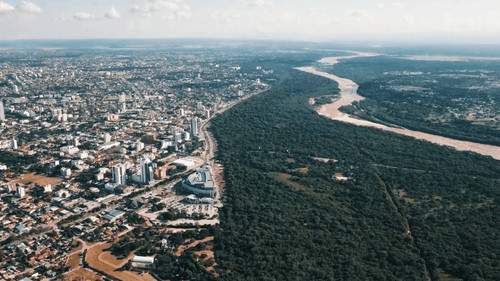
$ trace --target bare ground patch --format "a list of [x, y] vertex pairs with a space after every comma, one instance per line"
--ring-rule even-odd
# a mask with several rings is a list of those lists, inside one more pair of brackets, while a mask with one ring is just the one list
[[77, 269], [80, 265], [81, 258], [80, 257], [78, 253], [74, 253], [69, 256], [67, 262], [66, 261], [66, 266], [71, 268], [72, 269]]
[[124, 265], [128, 260], [132, 258], [133, 254], [129, 255], [126, 259], [120, 260], [113, 256], [108, 252], [103, 251], [108, 248], [113, 244], [109, 243], [104, 243], [95, 246], [89, 249], [87, 253], [86, 260], [90, 267], [100, 270], [108, 275], [121, 280], [126, 281], [142, 281], [146, 280], [148, 281], [152, 280], [152, 276], [148, 274], [141, 275], [135, 272], [129, 271], [115, 271]]
[[48, 177], [41, 175], [37, 175], [33, 173], [28, 173], [30, 174], [23, 174], [19, 176], [16, 180], [16, 182], [25, 184], [30, 183], [34, 183], [38, 185], [42, 186], [49, 185], [47, 184], [55, 185], [59, 184], [62, 180], [58, 178]]
[[80, 268], [63, 275], [62, 280], [67, 281], [78, 281], [82, 280], [89, 281], [101, 281], [104, 279], [103, 278], [86, 269]]
[[307, 167], [304, 167], [296, 169], [296, 171], [300, 172], [301, 173], [305, 174], [309, 172], [309, 168]]
[[268, 172], [268, 176], [293, 188], [294, 189], [314, 194], [314, 190], [299, 183], [289, 180], [293, 177], [289, 174], [283, 173], [270, 172], [269, 174]]
[[176, 250], [174, 253], [175, 256], [181, 256], [184, 251], [186, 250], [194, 247], [201, 243], [205, 243], [214, 240], [214, 236], [210, 236], [200, 240], [196, 240], [186, 245], [180, 245]]

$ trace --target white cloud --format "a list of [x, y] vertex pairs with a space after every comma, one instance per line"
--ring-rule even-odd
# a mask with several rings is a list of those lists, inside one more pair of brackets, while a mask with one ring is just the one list
[[184, 9], [182, 10], [176, 11], [174, 14], [176, 19], [180, 20], [189, 19], [191, 16], [192, 15], [189, 9]]
[[22, 1], [18, 6], [18, 9], [21, 11], [29, 13], [41, 13], [42, 11], [42, 9], [38, 6], [35, 4], [31, 2]]
[[135, 5], [131, 10], [132, 12], [139, 13], [148, 13], [168, 10], [170, 11], [174, 11], [179, 9], [184, 5], [180, 5], [181, 1], [156, 0], [148, 0], [147, 2], [143, 3], [141, 4], [143, 5]]
[[400, 1], [393, 1], [391, 2], [381, 2], [377, 4], [378, 8], [397, 8], [401, 8], [405, 6], [405, 3]]
[[121, 17], [118, 11], [113, 7], [111, 7], [111, 9], [107, 12], [105, 14], [105, 18], [112, 19], [116, 19]]
[[269, 7], [274, 5], [274, 0], [252, 0], [250, 4], [251, 6], [260, 7]]
[[79, 12], [73, 15], [73, 17], [74, 19], [79, 20], [88, 20], [96, 18], [95, 16], [86, 12]]
[[181, 0], [149, 0], [147, 1], [142, 1], [142, 3], [131, 8], [131, 12], [134, 13], [140, 14], [147, 17], [151, 17], [155, 13], [165, 13], [162, 18], [167, 19], [187, 19], [191, 17], [190, 7]]
[[0, 2], [0, 14], [2, 14], [10, 12], [15, 10], [15, 8], [11, 5], [7, 3], [3, 2]]
[[216, 25], [225, 24], [230, 24], [234, 22], [234, 21], [238, 21], [241, 17], [241, 14], [228, 11], [215, 11], [210, 15], [211, 19], [213, 19]]
[[271, 7], [275, 5], [275, 1], [273, 0], [238, 0], [239, 3], [243, 3], [245, 5], [249, 7]]
[[367, 12], [363, 10], [358, 10], [360, 11], [354, 11], [350, 13], [350, 16], [354, 18], [361, 18], [366, 16], [367, 14]]

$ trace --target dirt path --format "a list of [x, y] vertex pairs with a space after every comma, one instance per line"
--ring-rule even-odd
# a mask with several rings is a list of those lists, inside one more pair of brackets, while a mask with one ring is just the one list
[[[351, 104], [355, 101], [360, 101], [365, 98], [357, 94], [358, 85], [354, 81], [325, 72], [320, 71], [313, 67], [299, 67], [295, 69], [330, 79], [338, 83], [340, 92], [340, 97], [331, 104], [322, 105], [316, 108], [318, 114], [334, 120], [352, 124], [359, 126], [371, 127], [424, 140], [441, 145], [449, 146], [462, 151], [470, 151], [495, 158], [500, 161], [500, 147], [496, 146], [477, 143], [459, 140], [402, 128], [391, 127], [373, 122], [356, 118], [340, 111], [340, 107]], [[327, 61], [331, 65], [335, 64], [340, 59], [352, 58], [366, 55], [361, 54], [358, 56], [342, 57], [323, 59], [319, 62]]]
[[210, 236], [203, 239], [194, 241], [191, 243], [187, 245], [180, 245], [174, 253], [175, 256], [181, 256], [184, 251], [186, 250], [194, 247], [201, 243], [205, 243], [214, 240], [214, 236]]

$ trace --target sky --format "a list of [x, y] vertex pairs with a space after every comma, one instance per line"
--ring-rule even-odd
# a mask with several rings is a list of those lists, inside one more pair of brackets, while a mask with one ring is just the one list
[[500, 0], [488, 0], [338, 0], [32, 0], [28, 1], [10, 0], [0, 0], [0, 40], [35, 39], [137, 38], [191, 38], [287, 40], [330, 42], [345, 40], [376, 41], [459, 43], [500, 44]]

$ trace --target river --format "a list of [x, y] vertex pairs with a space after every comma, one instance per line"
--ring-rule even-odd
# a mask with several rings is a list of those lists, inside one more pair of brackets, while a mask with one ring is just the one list
[[[451, 147], [461, 151], [471, 151], [480, 154], [493, 157], [495, 159], [500, 160], [500, 147], [496, 146], [465, 141], [450, 138], [412, 130], [400, 127], [391, 127], [370, 121], [357, 118], [342, 112], [339, 109], [343, 106], [352, 104], [355, 101], [360, 101], [365, 99], [357, 93], [358, 85], [353, 81], [349, 79], [336, 76], [336, 75], [321, 71], [313, 67], [297, 67], [295, 69], [330, 79], [338, 83], [340, 95], [333, 103], [323, 105], [316, 107], [316, 111], [321, 115], [330, 118], [330, 119], [360, 126], [371, 127], [378, 129], [412, 137], [418, 139], [425, 140], [437, 144]], [[330, 65], [336, 64], [339, 60], [360, 57], [374, 56], [375, 54], [356, 53], [356, 55], [345, 57], [334, 57], [324, 58], [319, 61], [321, 63], [326, 63]]]

